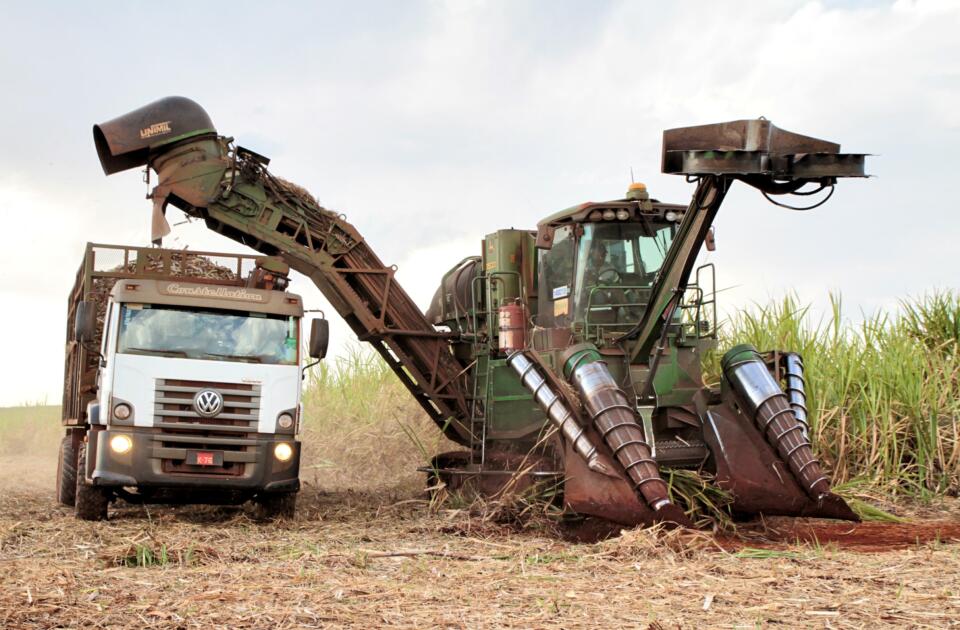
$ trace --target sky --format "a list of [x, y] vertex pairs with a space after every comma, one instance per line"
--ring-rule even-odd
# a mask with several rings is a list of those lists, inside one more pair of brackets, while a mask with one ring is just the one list
[[[327, 207], [345, 213], [386, 263], [399, 265], [398, 280], [424, 308], [445, 271], [467, 255], [479, 254], [481, 237], [503, 227], [532, 228], [540, 218], [578, 202], [622, 198], [632, 172], [660, 200], [687, 204], [693, 185], [659, 172], [661, 132], [666, 128], [765, 116], [780, 128], [841, 142], [844, 151], [868, 153], [870, 179], [842, 181], [829, 203], [811, 212], [793, 212], [770, 205], [754, 189], [735, 184], [716, 221], [717, 250], [702, 258], [716, 264], [724, 312], [792, 294], [822, 309], [830, 292], [841, 292], [850, 319], [897, 306], [901, 298], [957, 287], [956, 245], [960, 232], [953, 192], [960, 128], [960, 1], [619, 2], [613, 1], [241, 2], [4, 2], [0, 33], [0, 219], [0, 324], [6, 348], [0, 405], [60, 400], [66, 302], [86, 241], [138, 245], [149, 243], [150, 209], [141, 170], [104, 177], [94, 150], [91, 127], [169, 94], [186, 96], [203, 105], [221, 133], [272, 159], [271, 171], [310, 189]], [[245, 248], [194, 223], [177, 225], [164, 246], [242, 253]], [[331, 318], [334, 356], [358, 343], [306, 278], [298, 276], [290, 287]], [[184, 220], [171, 208], [171, 224]]]

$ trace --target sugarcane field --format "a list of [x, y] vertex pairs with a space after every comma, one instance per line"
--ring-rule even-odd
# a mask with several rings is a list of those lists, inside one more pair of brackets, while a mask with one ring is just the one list
[[960, 225], [949, 194], [960, 136], [960, 4], [947, 0], [780, 0], [763, 3], [365, 1], [338, 3], [6, 4], [0, 31], [4, 84], [0, 189], [4, 219], [0, 310], [7, 349], [0, 392], [0, 628], [50, 628], [944, 628], [960, 626], [960, 297], [955, 261]]

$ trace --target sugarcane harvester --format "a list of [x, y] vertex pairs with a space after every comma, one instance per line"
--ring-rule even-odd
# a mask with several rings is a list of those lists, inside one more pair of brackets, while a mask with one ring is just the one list
[[152, 191], [154, 239], [169, 233], [164, 211], [169, 203], [220, 233], [265, 254], [276, 256], [312, 279], [360, 339], [372, 345], [444, 434], [465, 449], [436, 456], [430, 472], [452, 488], [468, 485], [490, 494], [542, 481], [560, 491], [567, 508], [626, 525], [689, 522], [671, 496], [664, 470], [679, 467], [704, 471], [732, 495], [735, 515], [780, 514], [857, 519], [836, 494], [810, 446], [801, 357], [788, 352], [760, 353], [751, 346], [737, 346], [723, 355], [720, 387], [703, 383], [701, 358], [718, 344], [712, 265], [695, 268], [698, 252], [712, 241], [711, 225], [731, 185], [739, 180], [768, 196], [830, 194], [840, 177], [864, 177], [864, 154], [842, 154], [838, 144], [784, 131], [762, 118], [664, 131], [662, 171], [684, 176], [696, 186], [689, 205], [668, 204], [652, 198], [642, 184], [632, 184], [623, 199], [575, 206], [545, 218], [534, 230], [502, 229], [484, 238], [480, 256], [469, 256], [447, 273], [425, 315], [395, 280], [395, 268], [384, 264], [344, 216], [324, 208], [305, 190], [270, 173], [268, 159], [218, 134], [205, 110], [189, 99], [171, 96], [94, 127], [95, 143], [105, 174], [145, 166], [159, 177]]

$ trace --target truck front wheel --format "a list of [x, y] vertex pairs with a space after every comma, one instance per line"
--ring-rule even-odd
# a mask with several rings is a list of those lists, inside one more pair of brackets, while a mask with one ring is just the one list
[[255, 501], [257, 506], [256, 515], [259, 520], [268, 520], [278, 518], [293, 518], [295, 514], [296, 506], [297, 493], [293, 492], [286, 493], [266, 494], [259, 497]]
[[74, 506], [75, 502], [77, 482], [77, 453], [71, 436], [67, 435], [61, 442], [59, 454], [56, 485], [57, 499], [60, 504], [67, 506]]
[[85, 479], [86, 469], [86, 448], [82, 447], [79, 452], [76, 473], [75, 513], [77, 518], [90, 521], [106, 520], [109, 501], [107, 494], [100, 488], [87, 484]]

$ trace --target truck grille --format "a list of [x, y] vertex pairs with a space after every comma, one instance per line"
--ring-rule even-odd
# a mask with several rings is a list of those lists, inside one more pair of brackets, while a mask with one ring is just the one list
[[[155, 392], [154, 427], [159, 430], [153, 455], [161, 460], [163, 472], [176, 474], [238, 476], [243, 475], [245, 464], [255, 460], [255, 439], [260, 409], [261, 389], [259, 385], [166, 379], [157, 379]], [[206, 389], [217, 391], [223, 398], [223, 409], [216, 416], [208, 418], [199, 415], [193, 406], [194, 394]], [[223, 466], [193, 466], [185, 463], [187, 449], [224, 451]]]

